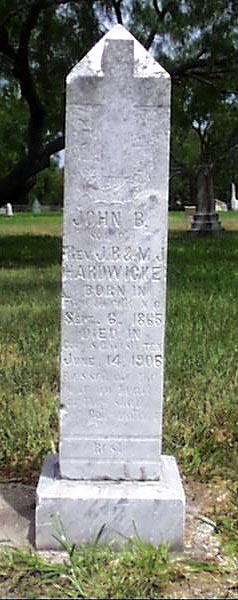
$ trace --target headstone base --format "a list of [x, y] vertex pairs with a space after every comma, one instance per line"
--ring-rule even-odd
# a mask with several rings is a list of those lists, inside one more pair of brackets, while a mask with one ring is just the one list
[[36, 528], [36, 549], [62, 549], [62, 541], [66, 539], [70, 544], [89, 544], [94, 542], [101, 531], [100, 543], [121, 542], [133, 537], [137, 537], [154, 545], [166, 544], [175, 550], [183, 550], [184, 525], [185, 513], [185, 497], [175, 458], [171, 456], [162, 456], [162, 475], [160, 481], [122, 481], [118, 482], [110, 481], [78, 481], [60, 478], [58, 466], [58, 455], [47, 457], [44, 465], [37, 489]]
[[205, 235], [207, 234], [210, 235], [221, 233], [223, 229], [218, 216], [216, 213], [195, 213], [193, 217], [193, 221], [191, 227], [190, 233]]

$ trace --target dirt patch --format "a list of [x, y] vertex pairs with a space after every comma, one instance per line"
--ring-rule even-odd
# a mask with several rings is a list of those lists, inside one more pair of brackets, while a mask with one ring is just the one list
[[187, 567], [182, 569], [183, 573], [180, 582], [171, 583], [168, 589], [168, 598], [175, 599], [197, 599], [238, 598], [238, 578], [237, 574], [238, 566], [234, 562], [223, 555], [220, 541], [213, 515], [217, 511], [227, 503], [229, 493], [225, 481], [219, 480], [210, 484], [194, 483], [184, 484], [186, 496], [186, 514], [185, 547], [184, 552], [181, 556], [181, 561], [187, 561]]

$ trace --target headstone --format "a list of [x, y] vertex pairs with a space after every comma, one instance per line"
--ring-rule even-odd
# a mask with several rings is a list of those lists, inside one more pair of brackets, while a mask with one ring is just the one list
[[38, 199], [34, 199], [33, 203], [32, 204], [32, 212], [35, 214], [40, 214], [41, 212], [41, 207], [42, 209], [40, 202], [39, 203]]
[[185, 214], [188, 221], [189, 225], [191, 224], [193, 219], [196, 212], [196, 206], [194, 205], [185, 205], [184, 208]]
[[232, 183], [231, 200], [231, 209], [237, 211], [238, 209], [238, 199], [236, 197], [236, 187], [234, 182]]
[[218, 199], [215, 199], [215, 208], [216, 212], [227, 212], [228, 210], [226, 202], [224, 202]]
[[6, 216], [13, 216], [13, 210], [12, 205], [11, 203], [7, 203], [6, 206]]
[[38, 486], [36, 520], [36, 543], [38, 548], [53, 548], [59, 545], [54, 536], [54, 525], [57, 514], [68, 540], [73, 543], [91, 543], [102, 530], [101, 541], [122, 540], [136, 535], [155, 544], [166, 543], [179, 550], [183, 545], [184, 511], [184, 494], [175, 458], [161, 454], [164, 362], [164, 331], [165, 327], [169, 145], [170, 77], [123, 26], [115, 26], [70, 73], [67, 80], [66, 146], [61, 361], [61, 403], [59, 456], [47, 458]]
[[197, 210], [193, 217], [190, 233], [195, 235], [199, 234], [204, 235], [215, 235], [220, 233], [223, 229], [215, 210], [215, 201], [213, 187], [213, 178], [212, 173], [209, 167], [204, 166], [200, 170], [197, 179], [197, 202], [198, 200]]

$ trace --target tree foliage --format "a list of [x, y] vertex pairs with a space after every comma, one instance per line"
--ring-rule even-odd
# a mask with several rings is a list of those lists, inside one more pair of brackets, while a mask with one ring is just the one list
[[52, 0], [12, 0], [10, 4], [4, 0], [0, 0], [0, 68], [2, 74], [0, 92], [3, 107], [1, 117], [1, 138], [7, 140], [8, 120], [4, 116], [12, 114], [12, 127], [15, 121], [14, 105], [20, 104], [22, 109], [18, 108], [19, 120], [17, 131], [22, 130], [21, 141], [17, 143], [15, 149], [9, 144], [10, 153], [17, 152], [18, 156], [16, 160], [9, 158], [11, 165], [4, 164], [0, 180], [0, 194], [2, 203], [9, 201], [19, 201], [24, 193], [34, 184], [36, 174], [50, 165], [50, 156], [64, 148], [63, 118], [64, 110], [65, 75], [70, 69], [99, 38], [99, 25], [92, 6], [92, 2], [59, 2]]
[[34, 186], [31, 190], [29, 194], [29, 204], [32, 205], [34, 200], [38, 200], [40, 204], [46, 207], [54, 206], [60, 208], [63, 204], [63, 177], [64, 169], [59, 167], [55, 159], [51, 159], [49, 168], [42, 171], [38, 173], [36, 177], [36, 181]]
[[214, 170], [224, 156], [229, 168], [230, 177], [234, 169], [238, 141], [237, 120], [238, 4], [236, 0], [195, 0], [10, 0], [0, 0], [0, 102], [0, 151], [1, 157], [0, 190], [1, 204], [10, 201], [17, 202], [33, 186], [37, 173], [49, 166], [51, 156], [60, 151], [64, 146], [65, 76], [70, 69], [92, 46], [111, 25], [118, 22], [124, 24], [171, 74], [173, 86], [172, 101], [172, 172], [175, 194], [181, 179], [187, 178], [191, 190], [196, 182], [197, 175], [205, 163]]

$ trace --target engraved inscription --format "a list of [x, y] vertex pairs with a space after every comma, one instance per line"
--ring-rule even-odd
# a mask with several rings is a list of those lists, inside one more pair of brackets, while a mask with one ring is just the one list
[[107, 442], [103, 442], [95, 441], [94, 446], [94, 451], [96, 456], [106, 456], [109, 454], [113, 456], [117, 456], [122, 454], [122, 446], [120, 442], [115, 442], [111, 443]]
[[133, 316], [133, 321], [136, 326], [141, 327], [146, 326], [151, 327], [155, 326], [158, 327], [162, 322], [162, 314], [158, 312], [152, 313], [148, 313], [140, 312], [138, 313], [134, 313]]
[[121, 211], [114, 211], [105, 210], [107, 211], [99, 210], [97, 211], [93, 210], [89, 210], [85, 211], [79, 210], [77, 217], [73, 217], [73, 223], [76, 230], [79, 230], [83, 228], [103, 228], [116, 227], [117, 229], [121, 227]]
[[88, 77], [76, 70], [68, 90], [66, 160], [62, 292], [61, 409], [61, 454], [64, 467], [63, 476], [70, 478], [119, 478], [141, 477], [145, 460], [147, 478], [158, 476], [162, 422], [166, 255], [167, 243], [167, 181], [168, 123], [167, 84], [163, 84], [163, 100], [160, 107], [160, 84], [164, 79], [163, 73], [152, 81], [147, 68], [145, 77], [141, 68], [137, 75], [131, 43], [130, 62], [126, 77], [106, 63]]

